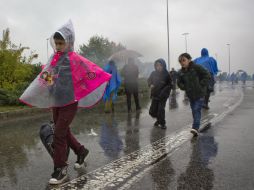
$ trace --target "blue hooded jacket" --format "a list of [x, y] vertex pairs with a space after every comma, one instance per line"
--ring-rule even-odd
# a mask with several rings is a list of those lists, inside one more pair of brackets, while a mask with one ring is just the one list
[[201, 57], [195, 59], [194, 61], [195, 63], [200, 65], [207, 69], [213, 76], [217, 75], [218, 71], [219, 71], [217, 66], [217, 62], [213, 57], [209, 57], [209, 53], [207, 49], [205, 48], [204, 47], [201, 51]]
[[103, 100], [106, 101], [110, 99], [110, 96], [113, 91], [113, 99], [112, 97], [113, 103], [116, 100], [117, 96], [117, 92], [119, 88], [121, 85], [121, 78], [117, 71], [117, 69], [114, 61], [109, 61], [109, 63], [105, 65], [104, 70], [105, 71], [108, 73], [110, 73], [112, 76], [105, 91], [105, 93], [103, 97]]
[[246, 72], [243, 72], [241, 75], [240, 79], [243, 81], [246, 81], [248, 76]]

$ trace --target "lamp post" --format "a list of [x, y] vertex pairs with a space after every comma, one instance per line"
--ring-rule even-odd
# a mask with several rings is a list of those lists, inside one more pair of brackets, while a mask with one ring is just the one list
[[187, 39], [187, 35], [189, 35], [189, 33], [184, 33], [182, 34], [185, 38], [185, 52], [187, 53], [188, 52]]
[[169, 37], [169, 15], [168, 4], [168, 0], [166, 0], [167, 10], [167, 39], [168, 53], [168, 70], [170, 70], [170, 52]]
[[228, 60], [229, 72], [229, 76], [231, 72], [231, 57], [230, 52], [231, 54], [230, 49], [230, 44], [229, 43], [227, 44], [228, 48]]
[[45, 39], [47, 40], [47, 61], [49, 59], [48, 48], [48, 44], [49, 38]]

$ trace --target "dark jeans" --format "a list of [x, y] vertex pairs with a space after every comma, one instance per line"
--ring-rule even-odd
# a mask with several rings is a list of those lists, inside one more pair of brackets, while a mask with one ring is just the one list
[[214, 93], [215, 80], [213, 75], [211, 74], [212, 77], [209, 81], [206, 95], [204, 101], [204, 105], [207, 106], [208, 106], [210, 97], [210, 95], [213, 91]]
[[139, 110], [141, 108], [139, 103], [138, 88], [138, 84], [125, 84], [125, 90], [127, 99], [127, 103], [128, 111], [131, 111], [131, 98], [132, 94], [133, 94], [136, 107], [136, 110]]
[[200, 126], [201, 114], [202, 106], [204, 102], [204, 100], [205, 99], [201, 98], [197, 100], [190, 100], [190, 104], [192, 111], [193, 119], [193, 123], [192, 128], [198, 130]]
[[160, 101], [161, 100], [152, 99], [152, 102], [150, 108], [149, 113], [152, 117], [156, 118], [159, 124], [164, 125], [166, 124], [165, 117], [165, 108], [167, 100], [168, 99], [164, 100]]
[[208, 106], [210, 97], [211, 91], [208, 90], [204, 100], [204, 105], [207, 106]]
[[76, 114], [78, 106], [78, 102], [70, 105], [62, 107], [53, 108], [53, 118], [55, 125], [55, 132], [53, 142], [54, 152], [53, 156], [54, 166], [57, 167], [62, 167], [67, 165], [66, 160], [67, 162], [67, 148], [68, 146], [73, 150], [75, 154], [78, 154], [84, 151], [84, 146], [81, 145], [72, 134], [69, 127], [73, 119]]

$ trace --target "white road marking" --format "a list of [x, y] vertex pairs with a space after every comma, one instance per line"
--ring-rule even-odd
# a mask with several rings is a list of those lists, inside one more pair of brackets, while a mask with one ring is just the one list
[[91, 129], [90, 133], [87, 135], [92, 136], [98, 136], [98, 134], [93, 131], [95, 130]]

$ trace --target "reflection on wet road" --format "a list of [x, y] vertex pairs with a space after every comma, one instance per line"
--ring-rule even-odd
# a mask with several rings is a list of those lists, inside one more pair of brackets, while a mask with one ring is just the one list
[[119, 136], [118, 131], [118, 125], [116, 121], [115, 120], [114, 115], [107, 115], [105, 118], [105, 120], [101, 127], [101, 128], [100, 142], [99, 143], [103, 150], [104, 150], [105, 156], [107, 156], [109, 158], [117, 158], [119, 154], [122, 150], [123, 148], [123, 144], [122, 140]]
[[190, 160], [187, 167], [185, 172], [181, 174], [180, 175], [177, 181], [178, 185], [178, 189], [184, 189], [182, 190], [188, 189], [203, 190], [201, 189], [210, 190], [213, 188], [214, 175], [213, 170], [209, 169], [208, 166], [209, 162], [211, 158], [216, 156], [218, 149], [217, 143], [215, 142], [214, 137], [208, 136], [201, 136], [200, 138], [192, 140], [191, 143], [191, 153]]

